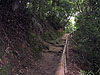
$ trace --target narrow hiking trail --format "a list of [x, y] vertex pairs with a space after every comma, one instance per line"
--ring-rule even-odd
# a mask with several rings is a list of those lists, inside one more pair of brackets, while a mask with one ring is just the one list
[[49, 50], [44, 50], [41, 54], [41, 59], [39, 59], [38, 61], [34, 61], [33, 59], [33, 66], [30, 70], [29, 68], [28, 71], [27, 70], [26, 75], [55, 75], [56, 69], [57, 71], [58, 64], [62, 54], [65, 42], [66, 39], [64, 38], [67, 36], [64, 35], [61, 40], [62, 42], [60, 44], [53, 42], [54, 43], [49, 43], [45, 42], [47, 43], [45, 44], [49, 46]]
[[[68, 38], [68, 36], [66, 33], [62, 38], [62, 43], [59, 44], [55, 43], [45, 43], [49, 46], [49, 50], [44, 50], [41, 54], [41, 59], [37, 60], [39, 61], [34, 61], [33, 59], [33, 65], [30, 69], [29, 68], [25, 74], [26, 75], [55, 75], [55, 73], [57, 70], [59, 62], [61, 58], [65, 43], [66, 39], [66, 35]], [[77, 60], [77, 59], [73, 51], [74, 49], [72, 47], [71, 43], [69, 43], [68, 48], [68, 53], [66, 53], [66, 56], [68, 56], [67, 60], [66, 58], [67, 63], [66, 68], [67, 66], [67, 71], [66, 75], [83, 75], [80, 73], [80, 69], [78, 65], [76, 64]]]

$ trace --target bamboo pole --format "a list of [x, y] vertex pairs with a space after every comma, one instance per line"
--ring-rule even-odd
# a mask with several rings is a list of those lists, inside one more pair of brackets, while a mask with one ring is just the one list
[[66, 53], [68, 41], [68, 34], [66, 37], [66, 42], [64, 48], [63, 53], [61, 57], [60, 64], [59, 62], [57, 70], [55, 74], [56, 75], [65, 75], [66, 73], [67, 68], [66, 67]]

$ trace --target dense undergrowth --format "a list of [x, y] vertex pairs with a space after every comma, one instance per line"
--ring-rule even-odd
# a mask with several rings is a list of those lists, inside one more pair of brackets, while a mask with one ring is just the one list
[[73, 38], [77, 43], [78, 46], [76, 46], [77, 54], [78, 57], [81, 63], [81, 66], [84, 71], [80, 71], [83, 72], [86, 74], [93, 75], [99, 75], [100, 73], [100, 63], [99, 65], [100, 61], [100, 22], [99, 24], [100, 20], [100, 16], [99, 18], [100, 14], [99, 15], [100, 10], [99, 6], [100, 1], [96, 0], [88, 0], [86, 1], [78, 2], [77, 7], [78, 5], [78, 10], [79, 10], [77, 15], [76, 16], [76, 25], [77, 29], [76, 31], [71, 34], [73, 34]]

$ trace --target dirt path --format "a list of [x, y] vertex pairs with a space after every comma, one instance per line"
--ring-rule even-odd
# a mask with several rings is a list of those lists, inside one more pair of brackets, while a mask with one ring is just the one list
[[[55, 73], [57, 69], [59, 61], [61, 58], [61, 57], [63, 50], [66, 39], [65, 40], [66, 35], [65, 34], [62, 38], [62, 43], [61, 44], [51, 43], [45, 43], [49, 46], [49, 50], [44, 50], [41, 54], [41, 59], [37, 61], [33, 61], [33, 65], [31, 69], [28, 69], [25, 75], [55, 75]], [[80, 73], [80, 69], [79, 66], [75, 63], [77, 63], [77, 59], [74, 52], [73, 53], [74, 48], [73, 50], [72, 45], [70, 42], [68, 46], [69, 48], [68, 54], [67, 65], [67, 74], [65, 75], [83, 75]]]
[[45, 43], [49, 46], [49, 50], [44, 50], [41, 54], [41, 59], [37, 61], [36, 60], [35, 63], [33, 60], [34, 64], [33, 62], [33, 66], [32, 69], [28, 69], [28, 72], [27, 70], [26, 75], [55, 75], [55, 73], [57, 69], [59, 61], [60, 60], [64, 45], [65, 39], [65, 35], [62, 39], [62, 43], [60, 44], [55, 44]]

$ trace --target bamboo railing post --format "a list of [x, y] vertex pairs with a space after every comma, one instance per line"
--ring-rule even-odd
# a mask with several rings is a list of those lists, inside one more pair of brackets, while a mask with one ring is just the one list
[[[59, 62], [57, 70], [55, 74], [56, 75], [66, 75], [67, 71], [66, 60], [66, 49], [68, 53], [68, 34], [66, 37], [66, 41], [63, 52], [61, 57], [60, 64]], [[67, 55], [67, 57], [68, 57], [68, 56]]]

